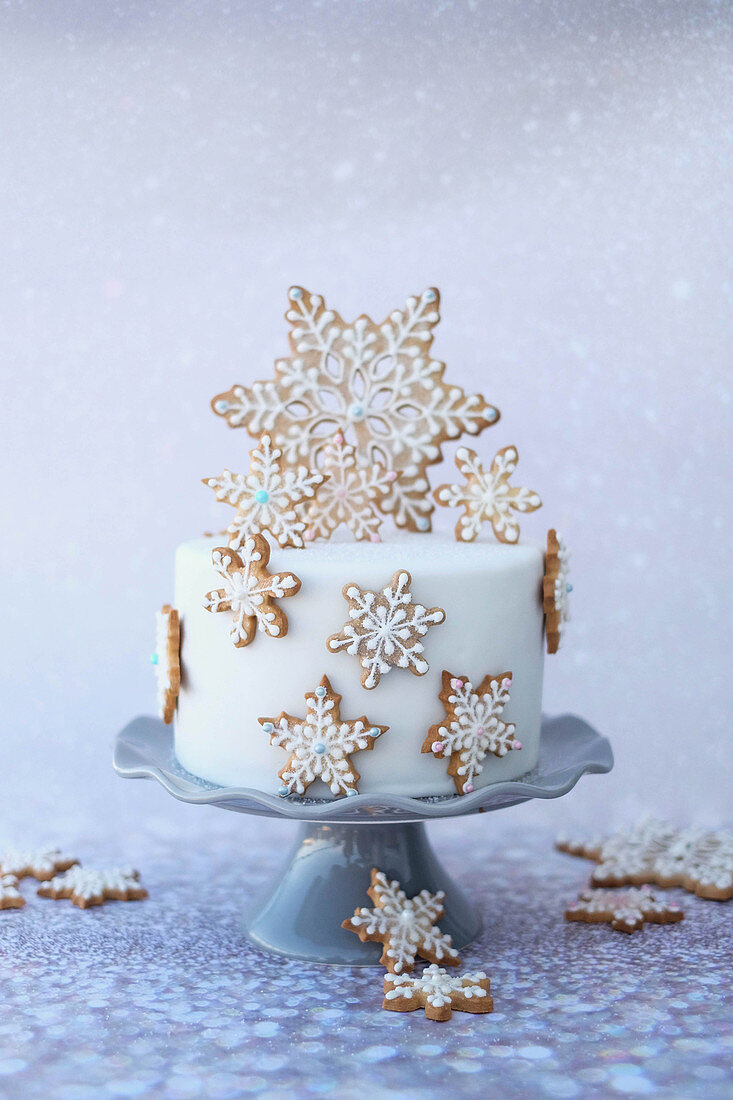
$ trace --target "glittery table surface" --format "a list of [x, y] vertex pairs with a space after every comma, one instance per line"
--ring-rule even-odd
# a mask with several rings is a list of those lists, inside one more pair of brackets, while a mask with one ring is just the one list
[[[732, 905], [704, 902], [676, 889], [667, 893], [683, 905], [686, 918], [679, 926], [650, 926], [632, 936], [562, 921], [563, 906], [587, 883], [588, 863], [552, 851], [552, 834], [545, 829], [511, 830], [496, 817], [431, 825], [431, 841], [451, 872], [483, 910], [484, 933], [462, 956], [467, 969], [483, 968], [491, 976], [495, 1010], [489, 1017], [456, 1013], [448, 1023], [429, 1022], [422, 1013], [393, 1014], [381, 1010], [381, 969], [307, 966], [265, 954], [243, 940], [241, 910], [274, 867], [295, 832], [292, 825], [188, 808], [189, 836], [160, 829], [134, 836], [132, 845], [150, 900], [81, 911], [66, 902], [37, 898], [32, 880], [24, 880], [25, 910], [1, 912], [0, 1097], [100, 1100], [109, 1097], [333, 1097], [392, 1096], [570, 1097], [632, 1095], [731, 1097], [733, 1034], [730, 979]], [[81, 846], [88, 866], [124, 852], [124, 836], [113, 852], [98, 838]]]

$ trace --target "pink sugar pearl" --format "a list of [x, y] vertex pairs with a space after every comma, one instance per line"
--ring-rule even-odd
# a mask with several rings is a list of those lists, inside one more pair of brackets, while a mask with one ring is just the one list
[[370, 537], [370, 541], [373, 543], [377, 543], [380, 542], [380, 537], [376, 534], [372, 534]]
[[338, 445], [342, 445], [344, 442], [344, 438], [341, 433], [337, 433], [334, 437], [334, 442]]
[[456, 678], [451, 681], [451, 687], [459, 691], [463, 686], [463, 681]]
[[390, 482], [395, 481], [398, 475], [396, 471], [389, 471], [387, 474], [387, 478]]
[[474, 791], [474, 787], [472, 783], [468, 782], [470, 783], [465, 784], [464, 789], [464, 793], [470, 794]]
[[314, 533], [313, 529], [307, 529], [304, 533], [304, 541], [313, 541], [314, 537]]
[[440, 753], [443, 749], [443, 743], [439, 741], [433, 742], [431, 747], [433, 752]]
[[502, 685], [505, 690], [508, 690], [511, 686], [512, 681], [511, 678], [507, 677], [502, 680]]
[[513, 749], [517, 750], [521, 750], [523, 746], [522, 747], [522, 742], [516, 739], [513, 743]]

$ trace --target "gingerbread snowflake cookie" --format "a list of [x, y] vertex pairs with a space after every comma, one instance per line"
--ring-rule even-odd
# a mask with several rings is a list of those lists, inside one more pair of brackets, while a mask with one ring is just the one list
[[523, 744], [515, 737], [516, 725], [502, 721], [501, 715], [510, 698], [511, 673], [503, 673], [497, 676], [486, 675], [476, 690], [465, 675], [456, 676], [444, 669], [439, 697], [445, 709], [446, 719], [431, 726], [421, 749], [421, 753], [431, 753], [438, 759], [449, 758], [448, 774], [453, 778], [459, 795], [473, 793], [475, 779], [483, 770], [482, 762], [488, 753], [501, 757], [514, 750], [521, 750]]
[[569, 564], [570, 556], [564, 541], [554, 529], [549, 529], [547, 537], [547, 548], [545, 558], [545, 570], [542, 589], [547, 649], [549, 655], [557, 652], [562, 642], [565, 626], [570, 618], [568, 598], [573, 586], [568, 582]]
[[605, 838], [597, 838], [587, 841], [559, 838], [556, 843], [557, 850], [597, 861], [590, 880], [597, 886], [654, 885], [664, 888], [678, 886], [705, 899], [723, 901], [733, 898], [733, 834], [724, 831], [708, 832], [698, 829], [681, 830], [668, 823], [650, 819]]
[[288, 618], [276, 601], [296, 594], [301, 586], [300, 579], [291, 572], [271, 573], [267, 568], [271, 550], [265, 536], [256, 534], [246, 539], [238, 552], [226, 547], [215, 548], [212, 552], [212, 562], [223, 583], [223, 587], [205, 594], [203, 607], [210, 612], [230, 612], [233, 616], [230, 637], [235, 647], [244, 647], [252, 642], [258, 629], [273, 638], [284, 637], [288, 630]]
[[248, 387], [238, 385], [212, 399], [212, 409], [233, 427], [244, 427], [253, 434], [268, 430], [290, 466], [303, 462], [312, 469], [318, 468], [326, 437], [338, 431], [356, 447], [358, 466], [384, 465], [403, 474], [392, 486], [383, 506], [399, 527], [415, 531], [430, 530], [432, 509], [426, 468], [442, 460], [441, 444], [464, 433], [475, 435], [499, 419], [499, 412], [479, 395], [470, 395], [444, 380], [445, 365], [430, 356], [434, 328], [439, 321], [439, 292], [433, 288], [407, 300], [404, 310], [394, 310], [381, 325], [364, 315], [348, 324], [335, 311], [328, 309], [322, 297], [297, 286], [289, 290], [290, 356], [275, 362], [275, 379]]
[[82, 909], [103, 904], [107, 900], [132, 901], [141, 900], [148, 897], [148, 891], [140, 885], [138, 872], [129, 868], [113, 868], [106, 870], [87, 869], [75, 866], [45, 883], [38, 889], [38, 894], [43, 897], [58, 899], [70, 899], [74, 905]]
[[412, 600], [410, 572], [398, 570], [388, 586], [377, 593], [354, 584], [344, 585], [343, 594], [349, 605], [349, 618], [340, 631], [327, 639], [327, 647], [332, 653], [343, 649], [349, 654], [358, 656], [363, 670], [361, 678], [362, 686], [369, 689], [377, 687], [382, 675], [389, 673], [393, 667], [409, 669], [414, 675], [423, 676], [430, 667], [423, 654], [424, 648], [421, 640], [430, 628], [445, 621], [445, 611], [439, 607], [428, 608]]
[[25, 900], [17, 889], [18, 885], [18, 880], [16, 876], [8, 874], [0, 874], [0, 910], [19, 909], [25, 907]]
[[160, 716], [167, 725], [172, 721], [176, 706], [181, 680], [180, 657], [180, 628], [178, 611], [166, 603], [156, 615], [156, 648], [150, 659], [155, 670], [158, 692], [158, 708]]
[[341, 696], [334, 691], [325, 675], [313, 692], [306, 693], [307, 712], [304, 718], [295, 717], [285, 712], [276, 717], [258, 719], [265, 733], [269, 735], [271, 745], [285, 749], [291, 755], [279, 773], [282, 785], [278, 793], [282, 796], [292, 794], [303, 795], [312, 782], [319, 778], [328, 785], [335, 796], [352, 796], [358, 793], [357, 785], [360, 777], [350, 758], [352, 753], [373, 749], [375, 741], [390, 728], [372, 724], [366, 716], [348, 720], [341, 719], [340, 710]]
[[677, 904], [661, 900], [646, 886], [623, 889], [590, 889], [581, 893], [577, 901], [565, 910], [565, 920], [589, 923], [609, 923], [614, 930], [630, 934], [642, 928], [645, 923], [667, 924], [682, 921], [684, 914]]
[[520, 533], [520, 527], [513, 515], [513, 511], [524, 513], [535, 511], [542, 503], [537, 493], [529, 489], [511, 486], [508, 482], [518, 463], [518, 453], [515, 447], [507, 446], [496, 454], [487, 473], [475, 452], [465, 447], [458, 448], [455, 458], [456, 467], [465, 480], [465, 485], [447, 484], [439, 486], [433, 494], [437, 504], [447, 507], [463, 507], [464, 513], [459, 519], [455, 528], [456, 540], [473, 542], [485, 522], [489, 522], [497, 539], [505, 543], [517, 543]]
[[380, 464], [359, 467], [357, 463], [355, 447], [345, 442], [343, 435], [338, 432], [323, 450], [323, 468], [327, 478], [318, 490], [306, 513], [308, 525], [304, 536], [307, 542], [317, 538], [328, 539], [339, 526], [347, 525], [356, 540], [380, 541], [379, 530], [383, 517], [379, 504], [399, 475]]
[[80, 861], [56, 848], [37, 848], [31, 849], [8, 848], [0, 850], [0, 874], [20, 879], [31, 877], [41, 881], [50, 880], [59, 872], [66, 871]]
[[313, 498], [315, 490], [324, 483], [327, 475], [313, 471], [301, 464], [295, 469], [283, 468], [282, 451], [274, 446], [269, 435], [263, 434], [258, 444], [250, 453], [250, 468], [248, 474], [233, 474], [227, 469], [218, 477], [203, 479], [205, 484], [214, 490], [217, 499], [237, 508], [235, 519], [227, 529], [230, 548], [239, 549], [253, 534], [269, 531], [282, 547], [304, 548], [303, 534], [306, 524], [300, 513], [300, 507]]
[[393, 1011], [408, 1012], [423, 1008], [428, 1019], [442, 1021], [450, 1019], [453, 1011], [461, 1011], [471, 1013], [489, 1013], [493, 1011], [493, 1001], [490, 995], [490, 980], [483, 971], [467, 972], [461, 975], [450, 974], [443, 968], [431, 963], [420, 975], [406, 974], [387, 974], [384, 979], [384, 995], [383, 1008]]
[[434, 894], [424, 890], [409, 900], [397, 881], [390, 881], [380, 870], [372, 869], [371, 884], [367, 892], [375, 904], [375, 909], [357, 908], [353, 916], [344, 921], [342, 926], [358, 935], [362, 942], [381, 942], [384, 948], [380, 961], [392, 974], [399, 974], [413, 970], [417, 956], [435, 964], [456, 965], [460, 962], [458, 952], [453, 948], [451, 937], [441, 932], [436, 923], [444, 914], [443, 891]]

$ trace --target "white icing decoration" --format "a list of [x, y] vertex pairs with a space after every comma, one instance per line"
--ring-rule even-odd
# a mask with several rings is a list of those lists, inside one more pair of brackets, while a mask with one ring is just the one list
[[307, 524], [299, 517], [297, 507], [314, 495], [314, 490], [324, 482], [324, 475], [310, 470], [301, 464], [297, 469], [282, 469], [282, 451], [273, 445], [269, 435], [263, 435], [257, 447], [250, 452], [251, 462], [248, 474], [233, 474], [226, 468], [220, 476], [204, 479], [206, 484], [215, 491], [216, 498], [233, 506], [238, 510], [235, 518], [227, 530], [230, 535], [229, 546], [238, 550], [249, 536], [260, 531], [268, 530], [281, 545], [302, 548], [304, 544], [302, 534]]
[[[175, 668], [171, 663], [170, 652], [171, 620], [174, 610], [167, 606], [156, 613], [156, 643], [153, 666], [155, 671], [157, 687], [157, 700], [159, 717], [164, 718], [168, 712], [172, 692], [177, 693], [180, 682], [180, 672], [176, 658]], [[177, 675], [172, 677], [174, 670]]]
[[464, 999], [478, 1001], [483, 1000], [489, 996], [487, 989], [479, 983], [486, 982], [487, 976], [483, 971], [467, 972], [461, 975], [451, 974], [436, 964], [432, 964], [425, 969], [421, 975], [401, 974], [388, 975], [385, 981], [393, 987], [385, 990], [385, 1000], [392, 1001], [403, 999], [412, 1001], [420, 994], [425, 996], [428, 1004], [435, 1008], [442, 1008], [447, 1005], [454, 1006], [454, 1002]]
[[401, 570], [394, 575], [391, 584], [382, 589], [381, 593], [365, 590], [354, 584], [347, 587], [344, 594], [349, 603], [349, 622], [345, 623], [339, 634], [329, 637], [327, 645], [333, 653], [344, 648], [350, 655], [358, 655], [363, 669], [362, 684], [367, 689], [375, 688], [381, 676], [387, 674], [392, 667], [407, 668], [417, 675], [423, 676], [429, 669], [428, 661], [423, 657], [424, 646], [420, 640], [430, 627], [445, 622], [445, 612], [440, 607], [428, 608], [414, 602], [409, 588], [411, 579], [407, 571]]
[[541, 499], [533, 490], [509, 486], [509, 478], [516, 468], [518, 460], [517, 448], [509, 446], [497, 452], [487, 473], [475, 452], [465, 447], [458, 448], [455, 459], [456, 466], [466, 480], [465, 485], [451, 484], [441, 485], [434, 493], [436, 501], [443, 506], [464, 508], [465, 514], [459, 518], [456, 528], [456, 538], [470, 542], [476, 538], [484, 522], [489, 522], [498, 540], [503, 542], [517, 543], [521, 529], [512, 514], [512, 510], [524, 513], [534, 511], [541, 506]]
[[403, 477], [392, 486], [383, 508], [393, 514], [397, 526], [416, 528], [418, 519], [428, 520], [433, 510], [425, 468], [441, 460], [441, 442], [467, 432], [474, 435], [498, 419], [498, 412], [479, 395], [466, 395], [462, 389], [443, 382], [444, 364], [429, 357], [434, 328], [439, 320], [437, 292], [432, 290], [408, 299], [404, 311], [395, 310], [381, 326], [362, 316], [350, 325], [326, 306], [322, 297], [294, 287], [288, 295], [292, 304], [286, 315], [291, 327], [291, 356], [275, 362], [275, 381], [255, 382], [250, 389], [239, 385], [214, 399], [212, 407], [234, 427], [245, 426], [253, 435], [269, 430], [290, 464], [304, 460], [315, 469], [325, 438], [339, 430], [356, 443], [359, 465], [372, 466], [380, 462], [391, 469], [404, 471]]
[[141, 889], [137, 873], [129, 867], [115, 867], [103, 870], [90, 869], [74, 866], [43, 885], [42, 889], [47, 895], [61, 891], [73, 900], [80, 899], [87, 901], [97, 898], [103, 898], [118, 894], [139, 893]]
[[556, 532], [556, 537], [558, 545], [557, 554], [558, 570], [554, 586], [554, 603], [557, 619], [558, 648], [562, 643], [566, 624], [570, 619], [569, 598], [569, 583], [568, 579], [569, 571], [570, 554], [563, 538]]
[[65, 855], [57, 848], [43, 848], [29, 849], [8, 848], [0, 850], [0, 874], [9, 875], [21, 878], [28, 876], [39, 878], [49, 878], [61, 868], [76, 862], [75, 858]]
[[570, 905], [567, 912], [571, 919], [579, 919], [578, 915], [602, 918], [607, 915], [614, 928], [631, 931], [641, 927], [645, 921], [653, 921], [655, 917], [672, 917], [679, 912], [679, 906], [657, 898], [648, 887], [642, 886], [624, 890], [592, 889], [582, 892], [576, 902]]
[[357, 467], [354, 447], [344, 442], [341, 436], [326, 444], [323, 453], [323, 469], [328, 479], [320, 487], [306, 513], [308, 524], [306, 538], [328, 538], [342, 524], [347, 525], [357, 539], [379, 540], [378, 532], [382, 518], [376, 502], [390, 490], [395, 479], [394, 473], [386, 470], [383, 466]]
[[296, 593], [301, 585], [298, 578], [289, 573], [270, 574], [266, 568], [269, 552], [264, 536], [256, 535], [245, 540], [238, 553], [224, 548], [215, 548], [212, 553], [212, 562], [222, 581], [223, 588], [205, 594], [203, 607], [212, 612], [229, 611], [233, 613], [230, 637], [236, 647], [251, 643], [256, 628], [276, 638], [284, 632], [283, 622], [288, 623], [282, 610], [274, 606], [273, 601]]
[[[24, 903], [22, 897], [17, 888], [18, 884], [18, 880], [16, 876], [11, 874], [0, 874], [0, 908], [19, 908]], [[9, 905], [3, 906], [2, 902], [9, 902]]]
[[453, 948], [451, 937], [441, 932], [434, 922], [444, 913], [442, 902], [445, 895], [442, 890], [434, 894], [424, 890], [409, 900], [397, 881], [390, 881], [381, 871], [373, 877], [373, 890], [379, 900], [378, 908], [370, 909], [360, 907], [348, 921], [354, 930], [363, 929], [368, 937], [378, 937], [384, 941], [385, 954], [392, 962], [390, 969], [397, 975], [414, 967], [416, 956], [458, 960], [458, 952]]
[[441, 745], [440, 749], [431, 748], [436, 756], [449, 758], [456, 753], [460, 762], [454, 772], [462, 781], [462, 788], [473, 787], [475, 778], [483, 771], [482, 762], [488, 753], [501, 757], [521, 746], [515, 739], [516, 726], [512, 723], [505, 723], [500, 717], [511, 696], [504, 678], [490, 678], [484, 692], [477, 693], [470, 682], [454, 678], [451, 681], [451, 693], [448, 698], [451, 720], [438, 726], [431, 734], [432, 739]]

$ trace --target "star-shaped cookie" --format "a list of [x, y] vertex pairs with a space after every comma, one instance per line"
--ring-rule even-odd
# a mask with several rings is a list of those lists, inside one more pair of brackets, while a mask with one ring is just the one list
[[545, 615], [546, 642], [548, 654], [556, 653], [561, 645], [564, 634], [565, 625], [570, 618], [568, 598], [573, 589], [568, 580], [570, 556], [564, 541], [554, 529], [549, 529], [547, 537], [547, 548], [545, 558], [545, 571], [543, 581], [543, 608]]
[[74, 905], [82, 909], [103, 904], [107, 900], [132, 901], [148, 898], [148, 891], [139, 885], [139, 873], [129, 868], [113, 868], [105, 870], [95, 870], [75, 866], [45, 883], [38, 890], [39, 896], [56, 899], [70, 899]]
[[171, 724], [175, 712], [181, 680], [180, 657], [180, 628], [178, 611], [166, 603], [156, 615], [156, 649], [150, 658], [155, 670], [158, 689], [158, 704], [159, 714], [166, 724]]
[[306, 513], [308, 525], [304, 535], [306, 542], [319, 538], [328, 539], [339, 526], [346, 525], [357, 540], [380, 541], [379, 529], [383, 519], [379, 504], [399, 475], [381, 465], [357, 467], [355, 447], [345, 442], [342, 434], [338, 433], [323, 449], [323, 468], [326, 479], [316, 492], [315, 498], [308, 506]]
[[506, 543], [517, 543], [521, 531], [511, 511], [525, 513], [535, 511], [542, 503], [540, 497], [533, 490], [510, 486], [509, 480], [519, 462], [516, 447], [508, 446], [497, 452], [487, 473], [474, 450], [464, 447], [459, 448], [455, 457], [456, 468], [465, 477], [465, 485], [445, 484], [438, 487], [433, 494], [437, 504], [448, 507], [463, 507], [465, 513], [459, 519], [455, 528], [456, 539], [460, 541], [474, 541], [484, 523], [489, 521], [497, 540]]
[[40, 881], [52, 879], [57, 873], [68, 869], [79, 862], [76, 858], [67, 855], [56, 848], [37, 848], [33, 849], [11, 848], [0, 849], [0, 874], [13, 876], [18, 879], [32, 877]]
[[7, 874], [0, 874], [0, 910], [19, 909], [25, 907], [25, 900], [17, 889], [18, 885], [18, 880], [16, 876]]
[[565, 912], [565, 920], [589, 923], [609, 923], [614, 930], [630, 934], [642, 928], [645, 923], [669, 924], [682, 920], [684, 915], [677, 904], [662, 900], [646, 886], [621, 889], [590, 889], [581, 893], [577, 901], [569, 906]]
[[249, 645], [253, 640], [258, 628], [272, 638], [284, 637], [288, 630], [287, 616], [275, 601], [295, 595], [301, 587], [300, 579], [292, 573], [270, 573], [267, 568], [271, 550], [265, 536], [256, 534], [246, 539], [239, 552], [226, 547], [215, 548], [212, 552], [212, 562], [223, 583], [223, 588], [206, 593], [203, 605], [206, 610], [213, 612], [230, 612], [234, 615], [229, 637], [237, 648]]
[[467, 972], [461, 975], [450, 974], [436, 964], [430, 964], [420, 975], [408, 974], [387, 974], [384, 979], [384, 995], [383, 1008], [393, 1011], [408, 1012], [423, 1008], [428, 1019], [442, 1021], [450, 1019], [453, 1011], [461, 1011], [471, 1013], [489, 1013], [493, 1011], [493, 1001], [490, 995], [490, 979], [483, 971]]

